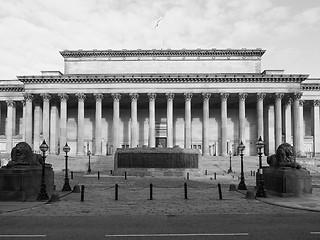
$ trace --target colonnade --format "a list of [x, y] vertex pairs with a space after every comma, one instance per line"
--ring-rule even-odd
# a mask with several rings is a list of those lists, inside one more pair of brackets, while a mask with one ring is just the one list
[[[69, 95], [64, 93], [57, 94], [60, 100], [60, 111], [56, 104], [50, 104], [52, 97], [49, 93], [41, 94], [42, 102], [34, 102], [34, 94], [25, 93], [23, 103], [23, 139], [32, 146], [40, 145], [40, 127], [43, 133], [42, 139], [45, 139], [52, 149], [57, 149], [57, 135], [60, 139], [60, 154], [64, 145], [67, 141], [67, 116]], [[276, 147], [284, 141], [289, 141], [293, 136], [293, 143], [295, 150], [298, 154], [302, 151], [302, 144], [303, 128], [301, 128], [301, 117], [303, 117], [303, 102], [301, 99], [301, 93], [283, 94], [285, 93], [267, 93], [274, 96], [275, 136], [275, 145]], [[156, 99], [158, 95], [165, 94], [167, 105], [167, 116], [166, 127], [167, 147], [174, 147], [174, 142], [173, 129], [174, 103], [175, 93], [170, 92], [166, 93], [148, 93], [149, 105], [149, 114], [148, 145], [155, 148], [156, 142], [155, 127]], [[201, 95], [203, 103], [202, 150], [202, 155], [209, 155], [209, 130], [210, 100], [212, 93], [205, 92], [197, 95]], [[220, 151], [219, 155], [227, 156], [227, 140], [228, 99], [231, 94], [224, 92], [219, 93], [221, 104], [221, 120]], [[93, 153], [97, 155], [102, 154], [101, 147], [101, 140], [102, 103], [104, 96], [101, 92], [93, 95], [95, 102], [95, 141]], [[191, 148], [192, 142], [191, 126], [192, 114], [192, 109], [191, 105], [192, 99], [196, 94], [191, 92], [184, 93], [185, 105], [184, 148]], [[84, 143], [84, 103], [88, 94], [82, 93], [77, 93], [78, 109], [77, 154], [82, 155]], [[131, 134], [130, 147], [136, 147], [139, 142], [137, 128], [138, 120], [138, 109], [139, 93], [129, 93], [131, 101]], [[113, 146], [120, 147], [119, 134], [120, 108], [120, 103], [122, 94], [118, 93], [111, 94], [113, 101]], [[267, 94], [262, 92], [256, 93], [256, 103], [257, 139], [260, 135], [264, 140], [264, 101]], [[237, 94], [239, 98], [239, 142], [245, 142], [245, 134], [246, 100], [249, 93], [242, 92]], [[7, 144], [6, 148], [7, 152], [11, 151], [12, 147], [14, 108], [14, 101], [7, 101]], [[320, 141], [319, 100], [314, 100], [314, 107], [313, 111], [314, 121], [314, 152], [320, 152], [320, 144], [316, 144]], [[289, 128], [283, 129], [283, 117], [286, 122], [291, 124], [291, 114], [293, 118], [293, 128], [292, 132]], [[57, 125], [57, 121], [60, 121], [58, 130], [53, 126]], [[285, 95], [288, 101], [283, 105]], [[282, 134], [285, 135], [283, 140]]]

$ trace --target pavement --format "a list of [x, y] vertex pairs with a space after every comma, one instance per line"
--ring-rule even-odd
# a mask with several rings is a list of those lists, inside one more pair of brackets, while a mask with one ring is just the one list
[[[55, 195], [59, 195], [60, 201], [37, 201], [13, 202], [0, 202], [0, 216], [97, 216], [120, 215], [166, 215], [170, 216], [179, 215], [224, 214], [251, 214], [270, 213], [274, 214], [289, 213], [301, 213], [307, 211], [320, 212], [320, 174], [312, 171], [313, 181], [313, 194], [284, 198], [270, 195], [266, 198], [258, 198], [250, 199], [246, 198], [247, 191], [230, 191], [230, 185], [238, 185], [240, 181], [237, 173], [228, 174], [224, 171], [217, 172], [215, 180], [213, 175], [191, 176], [187, 179], [183, 177], [140, 177], [128, 176], [125, 180], [125, 176], [111, 176], [107, 174], [100, 174], [100, 180], [97, 173], [88, 174], [83, 172], [76, 172], [70, 182], [71, 187], [84, 185], [83, 201], [81, 201], [81, 193], [61, 191], [64, 181], [64, 172], [55, 172], [55, 180], [56, 188]], [[255, 177], [248, 171], [245, 175], [245, 180], [248, 190], [255, 195]], [[118, 187], [118, 200], [115, 200], [115, 187], [116, 183]], [[150, 184], [152, 184], [152, 200], [150, 200]], [[221, 187], [221, 200], [218, 186], [219, 182]], [[185, 191], [185, 182], [187, 186], [187, 195]]]

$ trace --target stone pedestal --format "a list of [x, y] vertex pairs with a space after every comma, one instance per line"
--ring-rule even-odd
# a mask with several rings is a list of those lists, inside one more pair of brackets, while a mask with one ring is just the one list
[[[42, 174], [42, 165], [30, 165], [26, 166], [18, 165], [10, 168], [2, 167], [0, 170], [0, 201], [18, 201], [35, 200], [38, 195], [40, 191], [41, 178]], [[50, 164], [46, 164], [45, 170], [46, 188], [48, 194], [52, 192], [54, 187], [54, 173], [52, 168]]]
[[283, 197], [298, 196], [301, 194], [312, 194], [312, 180], [310, 174], [310, 172], [304, 169], [297, 169], [289, 167], [284, 167], [280, 168], [274, 167], [263, 167], [263, 171], [264, 187], [270, 194], [279, 196]]

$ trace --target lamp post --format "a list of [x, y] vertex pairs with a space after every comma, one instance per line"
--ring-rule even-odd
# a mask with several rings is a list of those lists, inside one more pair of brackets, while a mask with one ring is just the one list
[[232, 173], [231, 159], [232, 155], [232, 151], [229, 152], [230, 160], [230, 166], [228, 171], [226, 172], [231, 173]]
[[71, 188], [69, 184], [68, 171], [68, 153], [70, 150], [70, 148], [66, 142], [66, 144], [63, 148], [63, 152], [64, 151], [66, 155], [65, 156], [65, 179], [64, 184], [62, 190], [63, 191], [71, 191]]
[[258, 188], [256, 193], [256, 197], [262, 197], [266, 198], [267, 196], [267, 195], [264, 189], [264, 184], [262, 172], [262, 149], [264, 146], [264, 142], [262, 140], [261, 136], [260, 136], [256, 144], [256, 145], [258, 149], [259, 161], [259, 173]]
[[239, 144], [238, 149], [240, 151], [241, 167], [241, 180], [238, 186], [238, 189], [241, 190], [247, 190], [245, 182], [244, 174], [243, 165], [243, 156], [244, 156], [243, 152], [245, 148], [245, 146], [241, 140], [240, 146]]
[[37, 200], [47, 200], [49, 199], [48, 195], [46, 191], [45, 174], [45, 160], [46, 158], [45, 153], [49, 148], [44, 139], [43, 142], [39, 147], [43, 154], [42, 155], [42, 175], [41, 180], [40, 191], [38, 195]]
[[91, 173], [91, 167], [90, 160], [91, 152], [92, 151], [88, 150], [87, 154], [89, 158], [88, 167], [88, 171], [86, 172]]

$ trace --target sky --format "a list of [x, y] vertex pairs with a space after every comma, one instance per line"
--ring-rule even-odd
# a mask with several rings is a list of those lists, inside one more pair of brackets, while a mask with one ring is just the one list
[[[0, 80], [10, 80], [22, 75], [40, 75], [42, 71], [64, 71], [63, 58], [58, 51], [67, 50], [147, 49], [194, 49], [198, 48], [207, 49], [215, 48], [220, 49], [230, 48], [237, 49], [246, 48], [250, 49], [261, 48], [267, 50], [262, 59], [262, 70], [283, 70], [287, 73], [309, 74], [311, 78], [320, 78], [320, 0], [168, 0], [0, 0]], [[155, 27], [160, 18], [159, 25]]]

